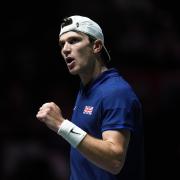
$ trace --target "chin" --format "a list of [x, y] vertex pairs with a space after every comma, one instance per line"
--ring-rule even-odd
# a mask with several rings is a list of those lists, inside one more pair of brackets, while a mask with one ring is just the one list
[[80, 71], [73, 69], [68, 71], [70, 72], [70, 74], [74, 75], [78, 75], [78, 72]]

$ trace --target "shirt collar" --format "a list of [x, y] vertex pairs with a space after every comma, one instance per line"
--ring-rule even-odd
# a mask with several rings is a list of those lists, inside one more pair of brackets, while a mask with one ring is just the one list
[[114, 76], [118, 76], [119, 74], [120, 73], [116, 70], [118, 69], [112, 68], [109, 69], [103, 72], [92, 81], [86, 85], [84, 86], [81, 81], [80, 86], [80, 91], [83, 93], [87, 93], [93, 88], [104, 81], [105, 80], [109, 78], [110, 77]]

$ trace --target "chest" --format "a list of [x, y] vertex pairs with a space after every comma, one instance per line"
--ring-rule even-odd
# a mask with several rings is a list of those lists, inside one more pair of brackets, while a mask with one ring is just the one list
[[102, 117], [101, 97], [96, 95], [93, 95], [89, 96], [78, 96], [77, 100], [74, 107], [72, 118], [72, 122], [76, 124], [78, 126], [83, 129], [88, 133], [95, 136], [99, 136], [101, 131]]

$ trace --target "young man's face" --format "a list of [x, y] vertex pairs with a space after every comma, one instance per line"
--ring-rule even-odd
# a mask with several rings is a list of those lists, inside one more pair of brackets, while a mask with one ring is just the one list
[[64, 58], [70, 73], [75, 75], [76, 74], [80, 75], [86, 73], [86, 72], [89, 68], [93, 67], [94, 61], [92, 57], [94, 56], [92, 43], [90, 43], [89, 38], [86, 34], [70, 31], [61, 35], [59, 39], [59, 43], [62, 49], [61, 48], [61, 53], [63, 57]]

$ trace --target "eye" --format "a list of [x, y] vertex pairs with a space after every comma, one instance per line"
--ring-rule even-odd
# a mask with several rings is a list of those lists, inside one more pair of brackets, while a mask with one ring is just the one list
[[62, 48], [63, 48], [65, 43], [63, 42], [59, 42], [59, 46]]
[[69, 44], [75, 44], [79, 42], [81, 40], [78, 38], [73, 38], [69, 40]]

